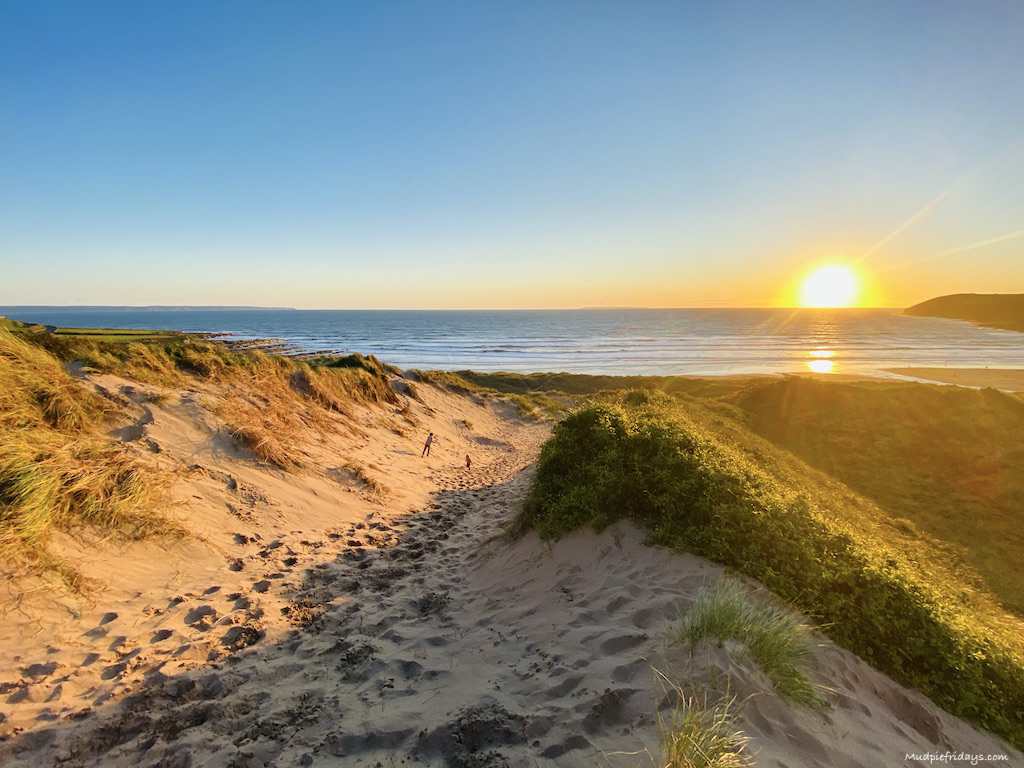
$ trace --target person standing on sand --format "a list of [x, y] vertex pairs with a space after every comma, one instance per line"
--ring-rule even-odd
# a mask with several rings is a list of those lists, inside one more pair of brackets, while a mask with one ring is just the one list
[[466, 457], [466, 466], [467, 470], [471, 468], [471, 459], [469, 454], [467, 454]]
[[429, 456], [431, 447], [436, 439], [431, 431], [427, 437], [423, 451], [421, 457], [425, 456]]

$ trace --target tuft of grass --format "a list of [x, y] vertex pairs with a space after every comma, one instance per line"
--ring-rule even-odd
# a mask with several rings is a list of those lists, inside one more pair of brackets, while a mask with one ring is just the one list
[[516, 406], [518, 412], [521, 417], [530, 420], [538, 420], [538, 412], [532, 398], [525, 395], [515, 394], [510, 394], [505, 397]]
[[171, 402], [171, 397], [166, 393], [153, 391], [148, 394], [146, 398], [146, 401], [154, 405], [161, 406]]
[[714, 703], [709, 701], [706, 694], [701, 698], [686, 695], [682, 689], [662, 676], [663, 680], [670, 685], [677, 702], [667, 720], [658, 712], [658, 726], [661, 761], [659, 765], [665, 768], [748, 768], [755, 764], [745, 749], [749, 740], [738, 727], [735, 700], [729, 699]]
[[304, 455], [295, 445], [290, 433], [280, 431], [274, 423], [266, 418], [258, 422], [243, 424], [228, 424], [228, 434], [263, 461], [288, 471], [295, 471], [303, 467]]
[[418, 390], [412, 381], [407, 381], [405, 384], [405, 388], [407, 393], [409, 397], [417, 401], [423, 402]]
[[824, 703], [820, 688], [811, 683], [801, 668], [813, 663], [817, 656], [817, 647], [813, 640], [811, 626], [799, 621], [768, 602], [749, 599], [740, 583], [724, 579], [712, 589], [703, 591], [690, 611], [681, 619], [670, 635], [674, 641], [695, 646], [705, 639], [732, 640], [741, 643], [784, 699], [815, 709], [822, 707]]
[[407, 423], [414, 427], [419, 426], [420, 423], [413, 413], [409, 405], [405, 405], [397, 411]]
[[367, 472], [367, 468], [358, 462], [352, 460], [343, 465], [350, 470], [351, 470], [356, 480], [358, 480], [370, 495], [376, 498], [381, 499], [389, 497], [391, 493], [387, 487]]
[[378, 377], [395, 376], [401, 375], [401, 371], [396, 367], [381, 361], [373, 355], [365, 356], [359, 353], [355, 353], [346, 356], [338, 357], [319, 357], [312, 360], [315, 365], [333, 368], [358, 369], [374, 375]]

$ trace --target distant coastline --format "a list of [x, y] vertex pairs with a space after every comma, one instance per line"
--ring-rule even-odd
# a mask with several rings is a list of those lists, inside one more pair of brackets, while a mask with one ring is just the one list
[[964, 320], [987, 327], [1024, 332], [1024, 294], [954, 294], [931, 299], [913, 306], [903, 311], [906, 315]]
[[0, 314], [28, 323], [63, 328], [169, 331], [229, 336], [236, 341], [276, 339], [307, 355], [367, 353], [402, 369], [500, 371], [523, 373], [556, 372], [602, 375], [715, 375], [784, 373], [827, 369], [834, 374], [873, 374], [895, 368], [979, 368], [1024, 369], [1024, 347], [1016, 336], [940, 319], [904, 316], [901, 309], [747, 309], [569, 310], [278, 310], [262, 309], [200, 310], [13, 310], [0, 305]]
[[138, 306], [122, 305], [6, 305], [1, 308], [4, 313], [15, 313], [19, 311], [116, 311], [192, 311], [196, 310], [209, 311], [247, 311], [256, 310], [297, 311], [290, 307], [240, 306], [228, 306], [154, 305]]

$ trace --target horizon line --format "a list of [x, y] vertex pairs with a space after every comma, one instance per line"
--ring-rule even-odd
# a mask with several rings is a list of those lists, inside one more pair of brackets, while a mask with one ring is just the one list
[[864, 305], [841, 307], [807, 307], [766, 305], [732, 306], [632, 306], [625, 305], [568, 307], [496, 307], [490, 308], [468, 307], [438, 307], [424, 308], [396, 307], [386, 308], [374, 307], [346, 308], [330, 307], [298, 307], [239, 305], [107, 305], [37, 304], [15, 305], [0, 305], [0, 310], [34, 311], [39, 310], [66, 310], [89, 311], [97, 310], [116, 311], [190, 311], [195, 310], [218, 311], [268, 310], [277, 311], [309, 311], [428, 312], [449, 312], [453, 311], [476, 312], [503, 311], [519, 312], [540, 311], [597, 311], [601, 310], [624, 311], [707, 310], [736, 310], [759, 309], [794, 310], [811, 309], [904, 309], [900, 306]]

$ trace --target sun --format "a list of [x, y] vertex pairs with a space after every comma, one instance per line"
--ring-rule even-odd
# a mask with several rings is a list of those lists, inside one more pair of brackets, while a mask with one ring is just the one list
[[818, 308], [848, 307], [857, 305], [860, 291], [860, 281], [852, 266], [833, 264], [819, 267], [806, 276], [800, 286], [799, 299], [801, 307]]

